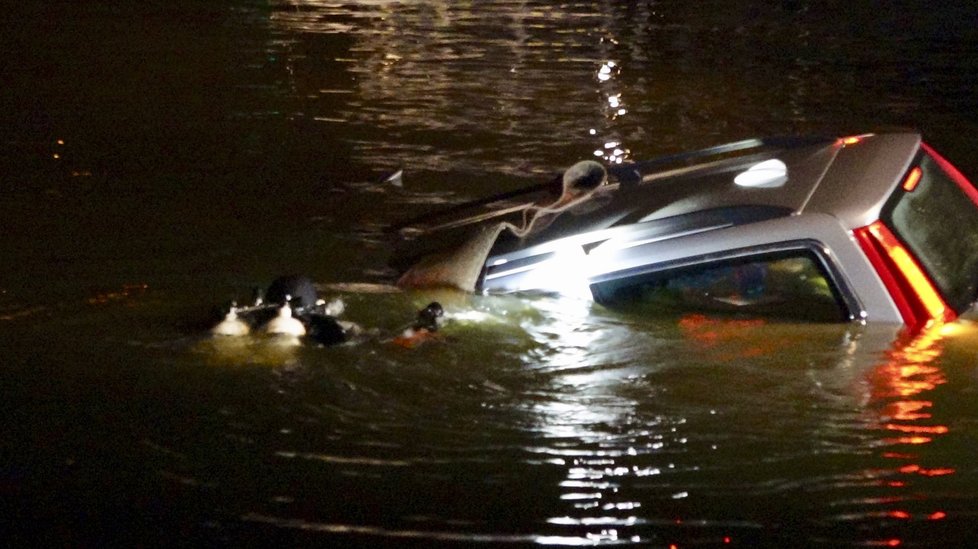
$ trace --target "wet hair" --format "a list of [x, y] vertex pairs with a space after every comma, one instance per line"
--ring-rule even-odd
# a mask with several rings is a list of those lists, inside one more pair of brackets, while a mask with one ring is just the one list
[[294, 307], [303, 307], [315, 305], [318, 298], [316, 289], [311, 279], [302, 275], [285, 275], [274, 280], [266, 291], [265, 302], [273, 304], [285, 304], [287, 300], [291, 299], [290, 304]]
[[432, 332], [437, 331], [438, 327], [437, 319], [444, 315], [444, 310], [441, 304], [437, 302], [432, 302], [419, 311], [414, 325], [414, 329], [425, 329]]
[[307, 329], [307, 337], [323, 345], [333, 345], [345, 342], [347, 340], [347, 336], [341, 325], [332, 317], [326, 315], [312, 314], [304, 319]]

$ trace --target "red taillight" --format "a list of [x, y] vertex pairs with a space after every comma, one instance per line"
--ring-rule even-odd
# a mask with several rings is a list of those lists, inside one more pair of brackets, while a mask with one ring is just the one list
[[922, 177], [922, 169], [918, 166], [912, 169], [908, 174], [902, 185], [903, 189], [908, 192], [912, 192], [917, 186], [919, 184]]
[[917, 262], [885, 224], [879, 220], [867, 226], [857, 229], [853, 233], [857, 240], [883, 281], [908, 326], [912, 329], [921, 328], [932, 320], [943, 321], [953, 320], [956, 315], [948, 306]]

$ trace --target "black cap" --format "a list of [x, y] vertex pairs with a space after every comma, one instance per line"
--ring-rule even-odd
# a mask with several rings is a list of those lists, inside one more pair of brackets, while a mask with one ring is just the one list
[[437, 318], [444, 316], [444, 310], [441, 304], [437, 302], [431, 302], [424, 308], [419, 311], [417, 317], [414, 327], [416, 329], [426, 329], [430, 331], [436, 331], [438, 328]]

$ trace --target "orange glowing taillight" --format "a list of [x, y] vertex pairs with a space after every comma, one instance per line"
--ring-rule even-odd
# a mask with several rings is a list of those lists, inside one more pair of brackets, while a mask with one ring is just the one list
[[912, 329], [920, 329], [932, 321], [946, 322], [954, 319], [957, 315], [946, 303], [921, 267], [904, 246], [883, 222], [877, 221], [869, 225], [855, 230], [853, 234], [884, 283], [907, 325]]
[[921, 167], [917, 166], [910, 171], [902, 184], [903, 189], [908, 192], [912, 192], [920, 182], [922, 177], [922, 171]]

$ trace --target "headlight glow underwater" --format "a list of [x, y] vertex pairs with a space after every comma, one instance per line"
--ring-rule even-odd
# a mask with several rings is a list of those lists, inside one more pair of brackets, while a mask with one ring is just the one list
[[589, 258], [580, 245], [571, 242], [562, 245], [555, 249], [552, 256], [537, 266], [533, 271], [529, 273], [524, 283], [525, 287], [557, 293], [563, 296], [577, 299], [590, 300], [592, 296], [589, 287]]

